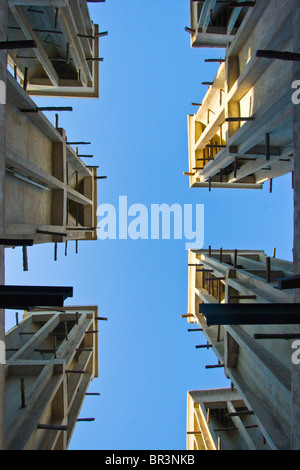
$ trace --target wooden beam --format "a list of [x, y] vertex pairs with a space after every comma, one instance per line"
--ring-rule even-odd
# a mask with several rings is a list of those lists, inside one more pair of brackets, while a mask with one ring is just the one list
[[79, 69], [81, 74], [80, 77], [82, 81], [85, 86], [92, 86], [92, 76], [87, 63], [85, 54], [80, 40], [77, 35], [77, 30], [70, 7], [68, 4], [65, 8], [61, 8], [58, 13], [58, 19], [62, 30], [67, 41], [70, 45], [71, 54], [75, 64], [76, 68]]

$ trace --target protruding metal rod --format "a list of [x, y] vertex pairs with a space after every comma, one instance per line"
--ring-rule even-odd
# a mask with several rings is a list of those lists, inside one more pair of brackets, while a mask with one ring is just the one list
[[67, 233], [64, 233], [56, 231], [57, 232], [53, 231], [49, 231], [38, 229], [37, 228], [36, 233], [40, 234], [51, 235], [56, 235], [64, 237], [68, 236], [67, 235]]
[[237, 165], [238, 161], [236, 157], [234, 160], [234, 178], [238, 177], [237, 176], [237, 169], [238, 169]]
[[56, 9], [55, 7], [55, 19], [54, 24], [55, 28], [57, 28], [58, 22], [59, 10], [58, 6]]
[[271, 259], [270, 257], [266, 257], [266, 283], [270, 283], [271, 281]]
[[85, 371], [78, 370], [74, 370], [73, 369], [69, 370], [66, 370], [66, 373], [75, 374], [85, 374]]
[[23, 377], [20, 379], [21, 385], [21, 408], [25, 408], [26, 406], [26, 399], [25, 384], [25, 380]]
[[96, 57], [86, 57], [86, 61], [103, 62], [104, 60], [104, 58]]
[[271, 154], [270, 147], [270, 135], [268, 132], [265, 137], [266, 153], [266, 160], [269, 161], [270, 159]]
[[23, 252], [23, 271], [28, 271], [28, 259], [27, 250], [27, 246], [23, 246], [22, 250]]
[[55, 335], [53, 337], [53, 351], [55, 360], [57, 357], [57, 353], [56, 355], [57, 349], [57, 339]]
[[67, 426], [65, 425], [47, 424], [40, 423], [39, 425], [38, 423], [37, 429], [51, 430], [60, 431], [67, 431]]
[[23, 84], [23, 88], [26, 92], [27, 89], [28, 81], [28, 69], [26, 66], [24, 70]]
[[210, 144], [206, 145], [206, 148], [214, 149], [219, 148], [226, 148], [226, 145], [225, 145]]
[[230, 301], [231, 299], [234, 300], [256, 300], [256, 295], [230, 295], [229, 297]]
[[242, 410], [240, 411], [226, 413], [226, 417], [236, 417], [241, 416], [254, 415], [254, 411], [250, 410]]
[[88, 396], [101, 396], [101, 394], [96, 392], [95, 393], [93, 392], [86, 392], [85, 395]]
[[[230, 427], [226, 428], [226, 427], [224, 428], [218, 428], [213, 430], [216, 432], [223, 432], [232, 431], [236, 431], [239, 429], [236, 427]], [[244, 425], [245, 429], [259, 428], [258, 427], [258, 425]]]
[[219, 368], [223, 368], [226, 366], [223, 364], [217, 364], [215, 365], [208, 365], [204, 367], [207, 369], [214, 369]]
[[75, 421], [80, 422], [90, 422], [95, 421], [95, 418], [79, 418]]
[[205, 59], [205, 62], [208, 63], [221, 63], [225, 62], [225, 59], [219, 58], [221, 59]]
[[21, 112], [26, 113], [35, 113], [49, 111], [47, 112], [54, 111], [73, 111], [73, 108], [71, 107], [36, 107], [38, 108], [24, 109], [20, 109]]
[[90, 142], [66, 142], [68, 146], [69, 145], [89, 145], [92, 143]]
[[254, 119], [254, 117], [230, 117], [225, 119], [225, 122], [238, 122], [249, 121], [253, 121]]
[[237, 262], [238, 250], [234, 250], [234, 260], [233, 267], [236, 268], [237, 268]]
[[207, 345], [196, 345], [195, 348], [198, 349], [209, 349], [213, 347], [213, 345], [209, 344], [205, 344]]
[[53, 353], [53, 349], [45, 348], [35, 348], [34, 350], [35, 352], [46, 353]]
[[95, 34], [95, 38], [103, 37], [108, 35], [108, 31], [102, 31], [104, 32], [100, 32]]

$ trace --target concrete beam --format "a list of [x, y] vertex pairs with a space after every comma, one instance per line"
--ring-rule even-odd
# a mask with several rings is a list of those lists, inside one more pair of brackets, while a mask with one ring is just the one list
[[25, 14], [19, 6], [14, 5], [10, 5], [10, 9], [15, 18], [17, 22], [21, 28], [26, 38], [34, 40], [37, 46], [35, 52], [40, 62], [51, 81], [54, 87], [59, 87], [59, 78], [45, 50], [42, 44], [37, 35], [33, 30]]
[[[237, 416], [231, 418], [234, 424], [237, 428], [239, 433], [246, 444], [249, 450], [256, 450], [256, 447], [248, 431], [243, 423], [243, 422], [239, 416]], [[227, 406], [228, 412], [232, 413], [236, 413], [236, 409], [231, 401], [227, 401]]]
[[201, 28], [204, 34], [206, 32], [210, 22], [210, 18], [211, 12], [215, 7], [217, 2], [217, 0], [206, 0], [203, 5], [202, 7], [201, 14], [199, 19], [198, 26], [199, 30]]

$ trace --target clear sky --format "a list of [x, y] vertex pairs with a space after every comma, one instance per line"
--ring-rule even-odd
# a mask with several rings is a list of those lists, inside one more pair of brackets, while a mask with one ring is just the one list
[[[224, 50], [190, 49], [190, 37], [183, 29], [190, 24], [188, 0], [125, 0], [109, 0], [90, 6], [91, 17], [103, 32], [109, 30], [109, 35], [100, 39], [100, 56], [105, 58], [100, 65], [100, 100], [36, 99], [37, 104], [73, 106], [73, 113], [61, 113], [60, 125], [65, 128], [69, 140], [92, 141], [87, 151], [94, 154], [93, 164], [99, 165], [99, 174], [109, 177], [98, 182], [98, 203], [110, 203], [118, 207], [118, 196], [128, 196], [128, 204], [141, 203], [150, 208], [151, 204], [205, 204], [205, 249], [210, 245], [215, 249], [260, 249], [271, 255], [274, 246], [279, 258], [292, 260], [292, 192], [290, 175], [273, 180], [273, 193], [269, 194], [268, 184], [263, 191], [214, 189], [191, 189], [183, 172], [188, 170], [187, 115], [196, 112], [190, 102], [200, 102], [208, 88], [200, 82], [212, 80], [217, 72], [217, 64], [206, 64], [205, 58], [224, 57]], [[217, 363], [216, 356], [210, 351], [195, 349], [195, 345], [206, 341], [201, 333], [187, 333], [187, 321], [179, 316], [187, 312], [188, 255], [184, 240], [128, 240], [81, 242], [77, 256], [72, 242], [68, 246], [68, 256], [64, 257], [64, 245], [59, 245], [57, 262], [53, 260], [53, 245], [34, 246], [28, 249], [29, 271], [23, 273], [21, 248], [6, 250], [6, 284], [74, 286], [74, 295], [65, 305], [99, 305], [99, 315], [108, 317], [110, 321], [100, 323], [99, 344], [99, 378], [94, 380], [89, 391], [100, 392], [102, 397], [87, 396], [80, 416], [97, 418], [93, 423], [78, 423], [69, 449], [88, 450], [184, 450], [186, 445], [186, 396], [188, 390], [203, 389], [230, 386], [222, 370], [206, 370], [204, 365]], [[14, 325], [14, 312], [7, 311], [6, 329]], [[54, 116], [49, 114], [49, 119], [54, 123]]]

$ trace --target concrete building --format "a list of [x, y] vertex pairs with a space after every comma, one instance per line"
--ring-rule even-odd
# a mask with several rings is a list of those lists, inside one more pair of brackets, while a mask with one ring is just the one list
[[[104, 59], [99, 56], [99, 38], [106, 35], [90, 19], [87, 0], [0, 0], [0, 145], [1, 149], [0, 172], [0, 346], [5, 342], [5, 310], [10, 286], [5, 286], [5, 269], [4, 246], [23, 246], [23, 268], [27, 271], [27, 246], [36, 243], [53, 242], [55, 260], [57, 255], [57, 243], [62, 242], [76, 241], [76, 251], [79, 240], [96, 240], [97, 178], [97, 167], [85, 165], [78, 152], [77, 145], [82, 144], [80, 136], [78, 144], [67, 141], [65, 130], [59, 126], [57, 114], [54, 127], [29, 96], [99, 98], [99, 63]], [[44, 430], [27, 429], [24, 438], [18, 434], [22, 428], [15, 426], [18, 412], [11, 418], [16, 420], [5, 425], [5, 417], [10, 416], [5, 409], [5, 386], [13, 384], [12, 378], [21, 364], [7, 368], [0, 362], [0, 450], [14, 446], [45, 446], [49, 448], [64, 448], [69, 441], [73, 427], [71, 420], [67, 431], [53, 433], [47, 436]], [[32, 365], [31, 389], [33, 380], [40, 382], [44, 376], [45, 386], [59, 381], [58, 375], [63, 376], [63, 365], [54, 365], [39, 375], [43, 367]], [[64, 385], [60, 385], [55, 399], [50, 394], [44, 410], [46, 419], [51, 418], [51, 408], [60, 419], [67, 408], [65, 398], [60, 402]], [[50, 299], [49, 305], [63, 305], [63, 296]], [[26, 300], [26, 285], [21, 293], [16, 294], [20, 301]], [[57, 376], [50, 384], [50, 374]], [[4, 428], [10, 435], [5, 439]], [[46, 305], [39, 302], [29, 305]], [[38, 295], [38, 288], [32, 296]], [[47, 295], [47, 289], [41, 296]]]
[[[76, 423], [85, 418], [77, 418], [91, 381], [98, 376], [98, 308], [93, 306], [73, 307], [34, 309], [29, 312], [25, 312], [24, 319], [8, 332], [6, 336], [5, 395], [5, 429], [4, 450], [64, 450], [68, 448]], [[92, 420], [89, 416], [87, 421]]]
[[54, 126], [36, 106], [29, 96], [9, 73], [7, 79], [6, 128], [5, 185], [1, 190], [5, 203], [4, 237], [8, 239], [32, 239], [33, 243], [54, 242], [59, 242], [71, 240], [97, 240], [96, 227], [97, 193], [97, 168], [87, 166], [68, 142], [65, 130]]
[[292, 442], [293, 425], [291, 420], [297, 409], [297, 403], [292, 403], [292, 398], [295, 394], [292, 378], [293, 366], [292, 356], [293, 352], [293, 341], [300, 338], [300, 321], [298, 304], [294, 304], [293, 289], [291, 289], [290, 280], [294, 274], [293, 263], [269, 257], [263, 251], [231, 250], [209, 250], [189, 251], [189, 282], [188, 305], [188, 322], [197, 324], [205, 338], [203, 344], [196, 345], [197, 349], [212, 349], [218, 358], [217, 367], [224, 368], [225, 376], [231, 380], [246, 407], [254, 413], [253, 417], [265, 439], [266, 445], [271, 449], [289, 449], [296, 448]]
[[254, 412], [247, 408], [236, 389], [227, 389], [222, 389], [194, 391], [189, 391], [187, 397], [187, 450], [191, 451], [202, 450], [271, 450], [261, 431], [255, 419]]
[[99, 27], [92, 22], [86, 0], [9, 0], [8, 25], [8, 41], [34, 40], [36, 47], [25, 50], [8, 50], [8, 63], [29, 94], [47, 96], [61, 96], [95, 98], [99, 98], [99, 62], [103, 60], [99, 55], [99, 37], [104, 36], [108, 32], [99, 32]]
[[[294, 2], [290, 0], [279, 2], [267, 0], [253, 2], [253, 7], [233, 7], [222, 5], [213, 0], [202, 2], [191, 2], [192, 12], [192, 23], [198, 17], [201, 32], [192, 36], [192, 46], [212, 47], [212, 44], [224, 48], [224, 57], [220, 59], [216, 53], [210, 54], [215, 58], [209, 59], [221, 64], [213, 82], [205, 82], [209, 87], [198, 110], [188, 118], [189, 167], [185, 174], [189, 175], [190, 187], [261, 189], [266, 181], [270, 181], [270, 191], [272, 191], [272, 180], [277, 177], [294, 171], [294, 147], [293, 124], [295, 106], [292, 101], [294, 60], [285, 51], [295, 52], [294, 41], [298, 29], [293, 28]], [[210, 22], [216, 23], [218, 17], [223, 26], [218, 26], [220, 32], [215, 35], [210, 32]], [[233, 29], [234, 35], [227, 33]], [[211, 31], [218, 27], [213, 25]], [[208, 32], [204, 32], [206, 24]]]

